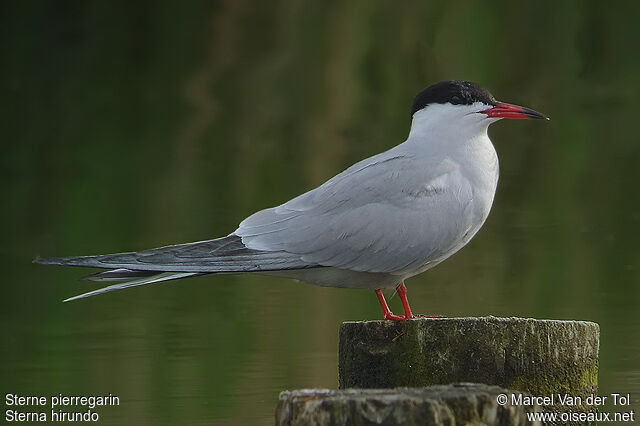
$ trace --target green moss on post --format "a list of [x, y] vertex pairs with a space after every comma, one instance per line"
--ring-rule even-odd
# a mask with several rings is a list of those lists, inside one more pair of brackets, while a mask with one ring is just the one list
[[350, 322], [343, 323], [340, 330], [339, 357], [339, 388], [391, 388], [401, 386], [426, 386], [459, 382], [487, 383], [540, 396], [558, 393], [584, 397], [597, 393], [599, 326], [592, 322], [483, 317], [470, 318], [417, 319], [403, 322], [382, 321]]

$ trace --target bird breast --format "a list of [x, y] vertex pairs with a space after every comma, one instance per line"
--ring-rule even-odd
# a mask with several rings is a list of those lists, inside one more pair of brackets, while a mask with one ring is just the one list
[[[458, 251], [468, 243], [483, 225], [491, 209], [497, 185], [499, 172], [497, 155], [488, 137], [474, 141], [459, 151], [454, 151], [440, 164], [447, 169], [456, 169], [421, 186], [419, 193], [424, 196], [432, 196], [441, 202], [429, 209], [425, 214], [442, 216], [433, 224], [437, 227], [428, 227], [421, 238], [432, 239], [437, 235], [437, 243], [429, 245], [440, 249], [424, 253], [424, 261], [419, 267], [407, 274], [405, 278], [415, 275], [433, 267]], [[446, 194], [456, 194], [455, 198], [446, 197]], [[442, 197], [437, 196], [442, 193]]]

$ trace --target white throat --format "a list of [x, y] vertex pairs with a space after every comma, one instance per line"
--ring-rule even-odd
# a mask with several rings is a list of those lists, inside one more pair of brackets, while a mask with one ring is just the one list
[[479, 112], [489, 107], [479, 102], [470, 105], [432, 104], [414, 114], [408, 139], [434, 146], [440, 146], [453, 150], [460, 146], [481, 138], [487, 138], [488, 125], [500, 119], [490, 118]]
[[494, 196], [499, 175], [498, 158], [495, 150], [487, 134], [488, 126], [499, 119], [490, 117], [478, 112], [490, 107], [480, 103], [468, 105], [433, 104], [415, 113], [413, 119], [409, 136], [404, 145], [411, 151], [425, 159], [425, 164], [437, 168], [439, 164], [447, 163], [454, 166], [460, 174], [472, 187], [482, 221], [486, 218]]

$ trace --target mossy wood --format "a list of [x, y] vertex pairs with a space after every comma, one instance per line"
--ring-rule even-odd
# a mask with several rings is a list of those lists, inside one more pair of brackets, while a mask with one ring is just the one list
[[519, 318], [474, 317], [470, 318], [425, 318], [401, 322], [383, 321], [346, 322], [341, 325], [339, 348], [339, 388], [391, 388], [401, 386], [427, 386], [460, 382], [486, 383], [542, 396], [557, 393], [583, 397], [597, 393], [599, 326], [593, 322], [525, 319]]
[[499, 394], [511, 395], [508, 390], [493, 386], [474, 384], [457, 384], [436, 386], [425, 388], [367, 389], [328, 390], [318, 389], [287, 391], [281, 393], [276, 413], [276, 426], [309, 425], [401, 425], [405, 426], [418, 425], [426, 426], [471, 424], [476, 425], [508, 426], [530, 425], [526, 417], [526, 411], [539, 411], [539, 407], [500, 405], [496, 402]]

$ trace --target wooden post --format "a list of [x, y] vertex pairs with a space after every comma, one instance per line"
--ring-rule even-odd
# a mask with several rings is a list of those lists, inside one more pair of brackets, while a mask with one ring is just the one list
[[[597, 394], [599, 326], [591, 322], [485, 317], [473, 318], [416, 319], [402, 322], [384, 321], [344, 322], [340, 330], [339, 355], [339, 390], [312, 389], [281, 392], [276, 415], [276, 425], [343, 425], [347, 424], [424, 425], [476, 424], [493, 425], [519, 425], [540, 424], [536, 420], [526, 417], [530, 413], [556, 412], [561, 420], [555, 424], [585, 424], [574, 420], [563, 421], [561, 415], [591, 413], [596, 407], [588, 405], [588, 396]], [[563, 404], [560, 395], [575, 398], [571, 404]], [[555, 394], [554, 402], [541, 399]], [[542, 398], [526, 400], [526, 395]]]
[[[525, 319], [521, 318], [472, 317], [466, 318], [419, 319], [401, 322], [383, 321], [347, 322], [341, 325], [339, 348], [339, 388], [391, 388], [399, 386], [426, 386], [459, 382], [483, 383], [526, 392], [538, 396], [558, 394], [582, 397], [583, 402], [589, 394], [597, 394], [599, 326], [593, 322]], [[572, 408], [587, 411], [593, 408], [583, 404]]]
[[493, 386], [474, 384], [459, 384], [435, 386], [426, 388], [367, 389], [328, 390], [318, 389], [287, 391], [280, 394], [275, 423], [279, 426], [306, 425], [367, 425], [410, 426], [415, 425], [428, 426], [451, 425], [481, 425], [504, 426], [540, 424], [536, 422], [527, 420], [526, 412], [539, 411], [539, 407], [504, 405], [497, 404], [500, 395], [511, 396], [508, 390]]

